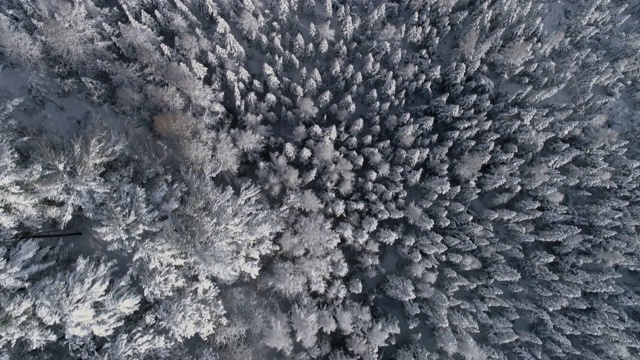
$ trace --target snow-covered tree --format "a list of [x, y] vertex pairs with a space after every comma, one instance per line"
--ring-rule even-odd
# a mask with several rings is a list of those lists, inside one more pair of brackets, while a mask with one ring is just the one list
[[111, 278], [114, 271], [114, 263], [93, 260], [86, 258], [80, 257], [71, 271], [60, 273], [54, 277], [45, 278], [30, 288], [29, 292], [33, 298], [35, 313], [42, 322], [48, 326], [61, 325], [63, 335], [71, 348], [79, 348], [90, 345], [92, 337], [107, 337], [113, 334], [117, 328], [124, 325], [125, 318], [139, 309], [141, 297], [132, 290], [128, 277], [119, 280]]
[[97, 206], [104, 202], [109, 193], [113, 190], [103, 177], [107, 164], [117, 158], [125, 145], [125, 141], [114, 132], [105, 129], [100, 126], [94, 126], [72, 141], [61, 138], [53, 137], [37, 145], [34, 155], [43, 168], [42, 173], [37, 182], [38, 197], [61, 204], [57, 219], [63, 226], [71, 220], [77, 210], [81, 208], [84, 215], [90, 218], [95, 217], [98, 211]]
[[198, 273], [213, 277], [223, 282], [230, 283], [242, 276], [254, 278], [258, 275], [261, 266], [260, 261], [263, 256], [271, 254], [275, 249], [273, 241], [276, 234], [283, 229], [278, 210], [271, 210], [261, 198], [259, 190], [255, 187], [248, 184], [242, 185], [237, 194], [231, 187], [220, 189], [210, 178], [190, 172], [187, 176], [188, 191], [191, 195], [172, 221], [175, 231], [166, 234], [167, 239], [189, 255], [189, 261]]

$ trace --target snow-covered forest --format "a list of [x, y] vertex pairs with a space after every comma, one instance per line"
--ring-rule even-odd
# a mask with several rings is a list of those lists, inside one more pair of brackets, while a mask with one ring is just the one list
[[3, 0], [0, 9], [0, 359], [188, 360], [241, 359], [455, 359], [639, 359], [640, 349], [640, 1], [617, 0]]

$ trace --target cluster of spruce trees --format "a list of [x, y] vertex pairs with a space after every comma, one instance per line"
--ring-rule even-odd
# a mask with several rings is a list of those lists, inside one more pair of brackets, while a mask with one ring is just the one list
[[[640, 123], [640, 4], [621, 0], [317, 0], [14, 0], [0, 2], [0, 261], [0, 359], [332, 359], [632, 359], [640, 357], [640, 205], [640, 139], [635, 135]], [[71, 231], [75, 237], [45, 237], [53, 230]]]

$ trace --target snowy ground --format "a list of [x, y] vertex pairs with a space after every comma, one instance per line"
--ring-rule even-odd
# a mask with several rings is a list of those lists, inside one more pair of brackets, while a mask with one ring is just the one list
[[61, 136], [67, 139], [72, 139], [75, 133], [84, 125], [90, 123], [89, 117], [101, 117], [108, 120], [111, 130], [120, 132], [130, 140], [132, 135], [127, 133], [127, 129], [134, 127], [141, 133], [135, 136], [147, 136], [150, 132], [138, 123], [138, 119], [117, 115], [113, 109], [107, 106], [99, 106], [93, 103], [80, 94], [75, 92], [67, 94], [63, 85], [49, 74], [34, 71], [20, 70], [0, 66], [0, 104], [14, 101], [17, 105], [11, 112], [11, 117], [22, 127], [45, 134]]
[[571, 12], [575, 10], [575, 5], [570, 4], [566, 1], [562, 0], [559, 0], [548, 4], [548, 10], [547, 15], [543, 18], [543, 22], [544, 30], [550, 33], [554, 32], [565, 22], [569, 19]]

